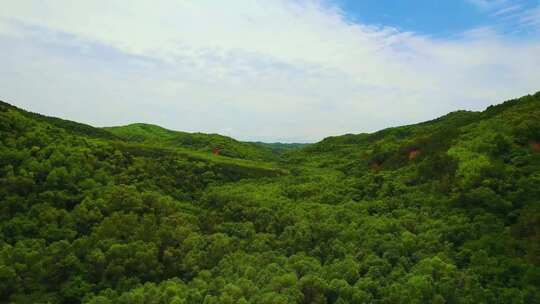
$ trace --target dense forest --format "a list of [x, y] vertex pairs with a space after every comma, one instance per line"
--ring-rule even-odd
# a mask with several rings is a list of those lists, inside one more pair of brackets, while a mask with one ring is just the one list
[[317, 144], [301, 145], [249, 143], [214, 134], [176, 132], [145, 124], [106, 128], [99, 128], [21, 110], [7, 103], [0, 103], [0, 303], [127, 303], [274, 304], [297, 303], [540, 303], [540, 92], [474, 112], [458, 111], [425, 123], [387, 129], [371, 134], [350, 134], [327, 138]]

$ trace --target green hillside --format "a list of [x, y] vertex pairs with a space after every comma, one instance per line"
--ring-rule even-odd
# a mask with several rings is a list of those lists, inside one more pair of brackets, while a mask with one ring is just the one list
[[276, 155], [268, 148], [262, 145], [238, 141], [228, 137], [216, 134], [192, 133], [173, 131], [158, 126], [147, 124], [141, 124], [140, 123], [126, 126], [103, 128], [107, 131], [127, 141], [142, 143], [158, 146], [173, 147], [171, 148], [179, 147], [209, 153], [219, 153], [219, 155], [236, 158], [256, 160], [276, 160]]
[[337, 136], [309, 145], [279, 145], [240, 142], [224, 136], [170, 131], [157, 126], [141, 124], [102, 129], [27, 112], [5, 103], [0, 103], [0, 303], [199, 303], [203, 304], [234, 303], [540, 303], [540, 92], [490, 107], [482, 112], [458, 111], [425, 123], [386, 129], [375, 133]]
[[104, 130], [80, 123], [62, 119], [54, 117], [45, 116], [38, 113], [34, 113], [20, 109], [10, 104], [0, 101], [0, 110], [5, 112], [9, 110], [17, 112], [21, 115], [32, 120], [39, 121], [58, 128], [68, 131], [69, 133], [96, 138], [113, 139], [119, 139], [111, 133]]

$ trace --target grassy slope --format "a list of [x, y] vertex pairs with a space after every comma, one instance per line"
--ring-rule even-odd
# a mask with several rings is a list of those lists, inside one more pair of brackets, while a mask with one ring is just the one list
[[214, 149], [219, 149], [220, 155], [235, 158], [257, 160], [277, 160], [276, 154], [270, 149], [264, 146], [251, 143], [243, 142], [238, 141], [229, 137], [216, 134], [192, 133], [173, 131], [154, 125], [137, 123], [125, 126], [103, 128], [107, 131], [127, 141], [142, 143], [166, 147], [175, 148], [179, 147], [207, 153], [213, 152]]

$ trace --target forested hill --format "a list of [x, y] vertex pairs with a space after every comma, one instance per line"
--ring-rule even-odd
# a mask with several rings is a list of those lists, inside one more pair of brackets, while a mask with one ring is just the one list
[[226, 157], [242, 159], [268, 161], [274, 161], [279, 160], [280, 153], [275, 153], [285, 150], [290, 150], [298, 148], [305, 145], [297, 144], [275, 144], [255, 143], [238, 141], [232, 138], [216, 134], [192, 133], [169, 130], [155, 125], [139, 123], [123, 126], [101, 128], [97, 128], [84, 124], [58, 118], [43, 115], [26, 111], [4, 102], [0, 101], [0, 107], [18, 112], [21, 115], [33, 119], [38, 122], [53, 126], [62, 129], [70, 134], [86, 136], [87, 137], [120, 141], [135, 144], [142, 144], [146, 146], [188, 150], [198, 152], [215, 154]]
[[[505, 135], [514, 145], [526, 146], [537, 140], [533, 130], [539, 120], [538, 113], [538, 99], [540, 99], [540, 92], [517, 99], [510, 100], [495, 106], [490, 106], [484, 112], [457, 111], [433, 120], [417, 124], [386, 129], [370, 134], [349, 134], [341, 136], [329, 137], [320, 142], [306, 147], [296, 154], [295, 161], [311, 161], [315, 159], [322, 161], [319, 165], [329, 162], [338, 160], [356, 168], [360, 165], [368, 165], [385, 168], [392, 169], [408, 164], [408, 158], [420, 156], [417, 161], [449, 150], [455, 144], [459, 143], [465, 134], [476, 132], [483, 136], [491, 136], [498, 135], [499, 140]], [[495, 143], [487, 138], [490, 145]], [[490, 129], [488, 131], [479, 129]]]
[[474, 112], [458, 111], [425, 123], [387, 129], [371, 134], [335, 136], [308, 146], [283, 146], [241, 142], [222, 136], [178, 132], [143, 124], [103, 129], [28, 112], [0, 102], [0, 303], [258, 303], [540, 303], [540, 92]]
[[176, 147], [180, 147], [205, 152], [209, 152], [225, 156], [236, 158], [258, 160], [276, 160], [277, 156], [271, 149], [263, 145], [257, 145], [253, 143], [241, 142], [228, 137], [216, 134], [192, 133], [182, 132], [169, 130], [158, 126], [138, 123], [126, 126], [103, 128], [107, 131], [125, 140], [132, 142], [138, 142], [157, 146]]
[[[17, 116], [25, 117], [29, 120], [46, 124], [66, 131], [73, 134], [96, 138], [113, 139], [119, 139], [107, 131], [84, 124], [54, 117], [51, 117], [27, 111], [24, 110], [2, 101], [0, 101], [0, 111], [5, 112], [11, 111], [17, 113]], [[8, 123], [9, 118], [3, 117], [5, 123]]]

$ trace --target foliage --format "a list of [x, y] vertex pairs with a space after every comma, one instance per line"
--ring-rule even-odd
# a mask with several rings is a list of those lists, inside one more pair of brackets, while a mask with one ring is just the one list
[[109, 132], [125, 140], [132, 142], [145, 143], [154, 146], [163, 146], [171, 148], [187, 148], [191, 150], [206, 152], [212, 152], [224, 156], [243, 159], [260, 160], [276, 159], [278, 157], [273, 152], [275, 147], [253, 143], [244, 142], [240, 142], [228, 137], [216, 134], [190, 133], [167, 130], [158, 126], [138, 123], [126, 126], [105, 128]]
[[[539, 138], [540, 97], [539, 93], [491, 107], [483, 112], [455, 112], [432, 121], [367, 134], [336, 136], [308, 146], [287, 146], [240, 142], [223, 136], [177, 132], [142, 124], [102, 129], [30, 113], [0, 102], [0, 302], [5, 303], [344, 303], [540, 303], [540, 152], [534, 148]], [[210, 153], [219, 145], [221, 156]]]

